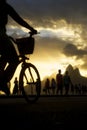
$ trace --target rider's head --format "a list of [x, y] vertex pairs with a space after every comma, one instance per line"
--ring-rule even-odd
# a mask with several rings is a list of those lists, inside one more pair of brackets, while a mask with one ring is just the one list
[[6, 3], [6, 0], [0, 0], [0, 4], [2, 4]]

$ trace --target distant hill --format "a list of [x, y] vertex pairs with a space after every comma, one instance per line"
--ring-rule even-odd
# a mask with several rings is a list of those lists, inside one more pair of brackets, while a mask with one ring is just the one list
[[73, 83], [73, 84], [77, 84], [80, 83], [81, 84], [85, 84], [86, 86], [87, 82], [87, 77], [82, 76], [80, 73], [80, 72], [78, 68], [73, 68], [72, 65], [67, 65], [69, 66], [65, 69], [69, 72], [69, 74]]

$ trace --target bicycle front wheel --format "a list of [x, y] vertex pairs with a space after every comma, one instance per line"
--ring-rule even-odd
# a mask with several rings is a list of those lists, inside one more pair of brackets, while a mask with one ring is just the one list
[[33, 64], [29, 63], [25, 63], [22, 67], [22, 68], [19, 79], [19, 87], [24, 97], [28, 103], [34, 103], [38, 100], [40, 96], [41, 86], [41, 82], [39, 73], [37, 69]]

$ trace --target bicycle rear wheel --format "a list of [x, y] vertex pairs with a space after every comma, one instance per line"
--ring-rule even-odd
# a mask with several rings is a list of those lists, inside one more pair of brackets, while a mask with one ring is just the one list
[[28, 103], [34, 103], [38, 100], [40, 96], [41, 86], [41, 82], [39, 73], [37, 69], [33, 64], [29, 63], [25, 63], [22, 68], [21, 72], [20, 73], [19, 82], [19, 86], [20, 90], [22, 93], [24, 97]]

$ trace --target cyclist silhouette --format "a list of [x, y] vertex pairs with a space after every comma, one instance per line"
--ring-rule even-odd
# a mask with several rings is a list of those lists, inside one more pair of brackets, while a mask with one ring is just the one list
[[[16, 51], [14, 47], [12, 42], [9, 37], [6, 33], [6, 26], [8, 22], [8, 15], [15, 21], [22, 26], [28, 29], [34, 33], [37, 33], [37, 31], [32, 27], [25, 21], [24, 21], [14, 9], [14, 8], [7, 3], [6, 0], [0, 0], [0, 90], [4, 91], [8, 96], [10, 93], [9, 88], [8, 90], [7, 84], [11, 79], [13, 76], [19, 61], [18, 60], [17, 52]], [[7, 64], [8, 62], [8, 66]]]

